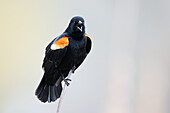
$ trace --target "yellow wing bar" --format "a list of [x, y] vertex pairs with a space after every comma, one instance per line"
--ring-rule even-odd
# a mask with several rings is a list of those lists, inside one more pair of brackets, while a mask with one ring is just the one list
[[69, 45], [69, 41], [68, 38], [70, 37], [63, 37], [53, 43], [51, 46], [51, 50], [54, 50], [61, 49]]
[[87, 36], [92, 42], [92, 40], [89, 35], [85, 34], [86, 38]]

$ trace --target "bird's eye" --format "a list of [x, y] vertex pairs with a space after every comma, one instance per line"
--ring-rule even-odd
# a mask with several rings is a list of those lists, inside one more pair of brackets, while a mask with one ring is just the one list
[[76, 21], [73, 23], [78, 24], [78, 22]]

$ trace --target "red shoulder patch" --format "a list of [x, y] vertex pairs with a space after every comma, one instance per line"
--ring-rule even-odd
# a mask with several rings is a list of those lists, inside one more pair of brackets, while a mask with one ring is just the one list
[[51, 50], [54, 50], [61, 49], [69, 45], [69, 41], [68, 38], [70, 37], [63, 37], [53, 43], [51, 46]]
[[91, 37], [90, 39], [90, 36], [85, 33], [85, 36], [89, 38], [92, 43]]

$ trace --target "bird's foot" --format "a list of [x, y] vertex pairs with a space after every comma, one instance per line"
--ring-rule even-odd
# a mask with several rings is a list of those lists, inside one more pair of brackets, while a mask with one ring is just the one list
[[68, 87], [70, 83], [67, 81], [71, 81], [71, 79], [65, 79], [63, 76], [63, 80]]

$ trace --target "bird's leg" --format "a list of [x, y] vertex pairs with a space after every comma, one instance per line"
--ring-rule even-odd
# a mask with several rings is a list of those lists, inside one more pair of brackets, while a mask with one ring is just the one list
[[57, 69], [58, 65], [57, 67], [57, 62], [55, 62], [55, 66]]
[[67, 82], [72, 80], [70, 79], [65, 79], [62, 73], [61, 74], [62, 78], [67, 86], [71, 83]]
[[72, 71], [72, 73], [74, 73], [76, 69], [76, 66], [73, 66]]

